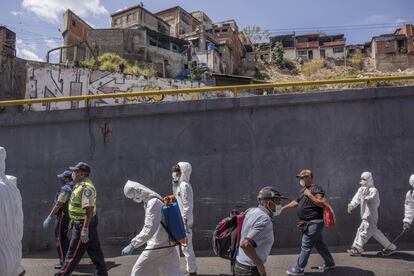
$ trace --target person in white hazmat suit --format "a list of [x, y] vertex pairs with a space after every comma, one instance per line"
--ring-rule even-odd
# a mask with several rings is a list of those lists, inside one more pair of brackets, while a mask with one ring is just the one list
[[178, 203], [179, 207], [183, 220], [185, 226], [187, 239], [187, 245], [182, 245], [181, 248], [186, 260], [186, 265], [187, 275], [192, 276], [197, 274], [197, 267], [195, 255], [193, 248], [192, 239], [193, 213], [194, 204], [193, 201], [193, 191], [192, 187], [190, 183], [190, 178], [192, 170], [190, 163], [186, 162], [178, 162], [172, 169], [172, 177], [173, 193]]
[[0, 215], [1, 213], [0, 222], [0, 276], [12, 276], [23, 275], [25, 272], [21, 265], [22, 251], [23, 223], [22, 198], [20, 192], [17, 187], [17, 178], [13, 176], [5, 176], [5, 170], [6, 150], [2, 147], [0, 147]]
[[124, 193], [127, 198], [131, 199], [137, 203], [144, 202], [145, 216], [145, 220], [144, 225], [141, 231], [136, 237], [131, 240], [131, 243], [122, 250], [122, 255], [131, 255], [135, 249], [146, 243], [145, 251], [142, 252], [132, 269], [131, 276], [182, 276], [183, 274], [180, 270], [179, 256], [175, 248], [175, 243], [171, 241], [167, 232], [160, 222], [164, 220], [162, 213], [162, 199], [160, 195], [143, 185], [133, 181], [128, 181], [124, 187]]
[[[405, 204], [405, 209], [403, 223], [403, 229], [404, 231], [408, 231], [411, 227], [414, 217], [414, 174], [412, 175], [411, 175], [409, 179], [409, 183], [412, 187], [413, 189], [408, 191], [406, 195]], [[414, 269], [411, 269], [411, 272], [414, 273]]]
[[377, 227], [378, 219], [378, 210], [380, 203], [379, 191], [374, 186], [373, 175], [369, 172], [364, 172], [361, 176], [360, 187], [348, 206], [348, 213], [351, 213], [353, 209], [360, 205], [360, 213], [362, 221], [360, 226], [358, 229], [352, 248], [346, 251], [352, 256], [356, 256], [361, 255], [364, 246], [372, 236], [385, 248], [382, 252], [383, 255], [390, 255], [396, 251], [396, 246], [389, 241]]

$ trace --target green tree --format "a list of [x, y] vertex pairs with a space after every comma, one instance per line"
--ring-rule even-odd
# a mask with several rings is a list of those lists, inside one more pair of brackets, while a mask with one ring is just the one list
[[276, 42], [271, 51], [271, 62], [281, 67], [283, 66], [284, 57], [284, 53], [283, 46], [281, 42]]

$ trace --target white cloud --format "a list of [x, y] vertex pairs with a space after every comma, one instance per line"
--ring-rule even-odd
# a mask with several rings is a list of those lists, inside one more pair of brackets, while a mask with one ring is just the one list
[[24, 49], [20, 49], [18, 46], [17, 49], [17, 56], [23, 59], [30, 60], [38, 61], [42, 61], [42, 59], [34, 52], [29, 49], [23, 48]]
[[47, 37], [44, 41], [48, 48], [50, 48], [50, 49], [59, 47], [59, 46], [58, 42], [54, 39], [47, 39]]
[[80, 0], [23, 0], [22, 4], [23, 8], [34, 13], [41, 19], [48, 22], [55, 23], [59, 22], [62, 15], [67, 9], [70, 9], [80, 16], [97, 15], [108, 14], [108, 12], [101, 2], [101, 0], [86, 0], [88, 1]]
[[42, 60], [38, 55], [36, 52], [37, 52], [37, 48], [35, 44], [31, 43], [24, 43], [23, 40], [19, 39], [17, 39], [16, 42], [17, 46], [16, 47], [16, 55], [21, 58], [23, 59], [30, 60], [38, 61], [42, 61]]
[[23, 12], [19, 11], [11, 11], [11, 14], [14, 16], [18, 16], [23, 15]]

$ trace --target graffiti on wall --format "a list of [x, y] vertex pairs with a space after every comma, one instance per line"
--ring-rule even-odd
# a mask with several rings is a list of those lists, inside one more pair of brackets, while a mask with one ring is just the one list
[[[155, 77], [134, 76], [88, 69], [74, 68], [66, 68], [56, 65], [32, 65], [28, 67], [25, 99], [46, 98], [73, 96], [136, 92], [157, 90], [200, 87], [205, 85], [198, 82], [159, 78]], [[90, 100], [90, 106], [96, 107], [101, 106], [132, 104], [147, 102], [192, 100], [199, 99], [201, 95], [195, 94], [181, 94], [179, 95], [160, 95], [136, 97], [113, 98], [94, 100]], [[44, 111], [81, 108], [85, 106], [83, 101], [74, 101], [72, 102], [62, 102], [39, 104], [34, 104], [26, 108], [36, 111]]]

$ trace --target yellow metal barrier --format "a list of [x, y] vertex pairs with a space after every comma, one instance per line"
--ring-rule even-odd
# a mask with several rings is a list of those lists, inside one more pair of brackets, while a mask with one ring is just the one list
[[231, 91], [234, 97], [238, 96], [238, 91], [242, 90], [251, 89], [285, 88], [286, 87], [315, 86], [322, 85], [337, 84], [366, 83], [369, 87], [373, 82], [390, 81], [395, 81], [414, 80], [414, 76], [390, 76], [386, 77], [358, 78], [353, 78], [330, 80], [304, 81], [256, 84], [229, 86], [221, 86], [197, 88], [177, 89], [155, 90], [139, 92], [117, 93], [90, 95], [74, 96], [64, 97], [46, 98], [26, 99], [18, 100], [0, 101], [0, 106], [8, 106], [25, 105], [71, 101], [85, 101], [85, 107], [88, 107], [91, 100], [105, 99], [110, 98], [115, 98], [136, 97], [143, 96], [188, 94], [197, 93], [205, 93], [227, 91]]

